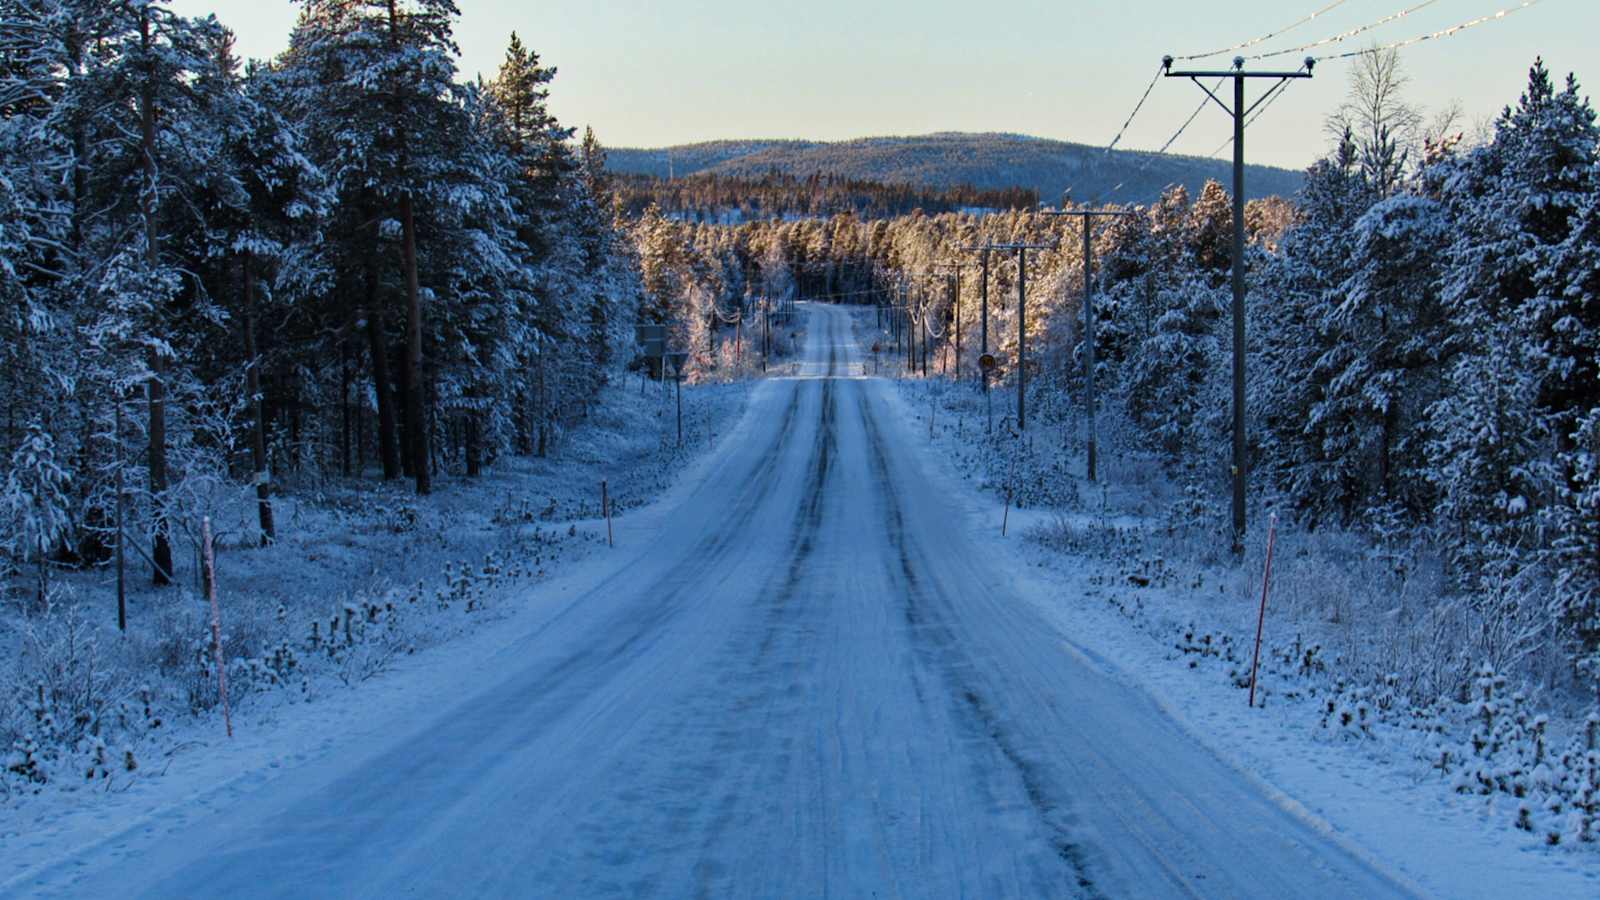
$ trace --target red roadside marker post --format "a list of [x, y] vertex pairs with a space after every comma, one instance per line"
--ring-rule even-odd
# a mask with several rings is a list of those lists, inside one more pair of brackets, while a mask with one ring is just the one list
[[602, 510], [606, 522], [608, 543], [608, 547], [614, 547], [614, 542], [612, 529], [611, 514], [609, 500], [607, 480], [602, 479], [601, 485], [602, 495]]
[[1269, 528], [1262, 594], [1252, 664], [1248, 706], [1253, 708], [1256, 689], [1260, 649], [1264, 624], [1264, 617], [1267, 601], [1275, 540], [1276, 514], [1269, 519]]

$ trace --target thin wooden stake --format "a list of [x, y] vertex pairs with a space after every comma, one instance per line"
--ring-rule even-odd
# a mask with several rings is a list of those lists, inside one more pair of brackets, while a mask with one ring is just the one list
[[1264, 617], [1268, 596], [1269, 583], [1275, 540], [1276, 514], [1269, 519], [1269, 528], [1263, 585], [1252, 666], [1248, 706], [1253, 708], [1256, 689], [1259, 656], [1264, 624]]
[[227, 735], [231, 740], [233, 733], [225, 664], [222, 647], [220, 625], [220, 609], [217, 597], [213, 539], [209, 516], [203, 518], [203, 546], [207, 592], [211, 610], [211, 624], [213, 635], [213, 649], [218, 672], [219, 690], [223, 707]]
[[608, 544], [609, 547], [614, 547], [614, 541], [612, 529], [611, 515], [607, 481], [603, 479], [601, 484], [602, 494], [602, 507], [604, 516], [606, 521]]

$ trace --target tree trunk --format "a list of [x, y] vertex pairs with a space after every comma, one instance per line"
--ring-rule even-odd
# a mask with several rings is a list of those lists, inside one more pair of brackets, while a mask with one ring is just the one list
[[367, 424], [368, 417], [365, 412], [364, 403], [357, 403], [354, 410], [355, 426], [355, 459], [354, 474], [364, 474], [369, 455], [368, 451]]
[[519, 379], [513, 406], [514, 438], [516, 451], [522, 455], [531, 454], [533, 447], [532, 426], [527, 395], [525, 379]]
[[407, 480], [415, 477], [416, 460], [412, 451], [413, 445], [411, 436], [418, 430], [417, 424], [412, 418], [412, 412], [409, 400], [410, 394], [409, 355], [402, 349], [399, 354], [400, 376], [398, 380], [395, 395], [396, 409], [399, 415], [398, 434], [399, 459], [402, 476]]
[[395, 410], [382, 317], [377, 304], [377, 270], [375, 260], [369, 260], [366, 275], [367, 280], [366, 291], [367, 306], [365, 313], [373, 380], [377, 406], [380, 453], [384, 480], [392, 480], [400, 477], [401, 469]]
[[252, 466], [255, 478], [261, 546], [268, 546], [275, 541], [275, 528], [270, 496], [266, 449], [267, 424], [265, 403], [260, 380], [260, 363], [255, 333], [255, 292], [251, 253], [246, 252], [241, 261], [241, 269], [245, 299], [244, 337], [247, 360], [247, 388], [255, 414], [251, 445]]
[[466, 472], [468, 477], [477, 478], [481, 473], [481, 437], [479, 415], [478, 410], [470, 410], [467, 414], [465, 425], [465, 440]]
[[290, 451], [288, 459], [291, 471], [298, 472], [302, 469], [305, 454], [302, 427], [304, 410], [303, 393], [298, 380], [291, 369], [282, 379], [280, 394], [288, 394], [289, 418], [289, 437]]
[[405, 375], [406, 379], [408, 435], [418, 495], [425, 495], [431, 492], [430, 458], [421, 387], [422, 355], [422, 324], [416, 256], [416, 239], [412, 197], [407, 193], [401, 198], [401, 209], [403, 236], [403, 254], [406, 280], [408, 327]]
[[[153, 583], [159, 586], [170, 584], [173, 570], [173, 562], [165, 495], [168, 488], [164, 373], [165, 361], [157, 349], [149, 353], [150, 376], [147, 385], [148, 413], [148, 457], [149, 485], [155, 508], [152, 560], [154, 564]], [[155, 153], [154, 64], [147, 71], [141, 95], [141, 120], [144, 179], [142, 204], [143, 208], [147, 266], [153, 274], [160, 262], [156, 222], [157, 208], [157, 171]], [[147, 9], [140, 13], [141, 48], [149, 59], [151, 44], [149, 13]]]
[[538, 405], [537, 414], [537, 442], [536, 455], [541, 458], [547, 457], [548, 447], [548, 416], [546, 386], [546, 348], [541, 346], [538, 359], [536, 392]]
[[348, 479], [352, 473], [352, 412], [350, 400], [350, 351], [348, 338], [340, 338], [340, 395], [341, 417], [341, 475]]

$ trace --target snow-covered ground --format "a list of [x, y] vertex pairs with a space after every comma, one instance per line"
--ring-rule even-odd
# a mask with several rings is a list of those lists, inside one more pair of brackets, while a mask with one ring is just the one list
[[[406, 676], [500, 634], [525, 607], [547, 603], [549, 579], [606, 553], [599, 484], [607, 480], [617, 530], [662, 494], [737, 422], [751, 384], [703, 384], [684, 390], [684, 446], [678, 448], [673, 394], [631, 375], [605, 392], [587, 419], [557, 438], [549, 457], [500, 459], [478, 479], [445, 477], [428, 498], [416, 498], [405, 484], [302, 479], [275, 499], [280, 541], [266, 550], [223, 539], [218, 561], [220, 602], [236, 738], [227, 741], [211, 669], [208, 610], [192, 584], [194, 573], [180, 555], [178, 588], [152, 589], [141, 567], [130, 567], [129, 635], [116, 633], [114, 591], [105, 571], [58, 578], [54, 607], [47, 616], [0, 612], [0, 689], [25, 728], [33, 729], [32, 684], [78, 678], [99, 691], [108, 764], [94, 770], [92, 740], [73, 746], [40, 746], [38, 779], [0, 771], [0, 885], [108, 829], [155, 815], [175, 802], [260, 769], [288, 768], [376, 708], [411, 703], [423, 688]], [[240, 490], [218, 504], [220, 534], [248, 532], [254, 497]], [[7, 765], [23, 757], [8, 744]]]
[[[1544, 847], [1539, 836], [1513, 830], [1515, 799], [1453, 793], [1454, 780], [1431, 768], [1426, 758], [1440, 738], [1423, 723], [1400, 727], [1406, 713], [1378, 709], [1387, 698], [1355, 688], [1354, 672], [1340, 672], [1340, 630], [1354, 630], [1325, 607], [1360, 589], [1359, 574], [1302, 551], [1311, 541], [1280, 543], [1266, 625], [1256, 709], [1246, 707], [1246, 687], [1261, 589], [1264, 547], [1252, 546], [1239, 567], [1217, 546], [1212, 564], [1192, 533], [1174, 533], [1172, 509], [1186, 499], [1134, 450], [1101, 446], [1101, 481], [1084, 478], [1081, 433], [1037, 426], [1019, 459], [983, 457], [1008, 443], [980, 441], [988, 409], [975, 384], [954, 385], [944, 378], [900, 377], [895, 406], [907, 431], [918, 436], [931, 489], [958, 501], [984, 554], [1010, 560], [1004, 589], [1029, 602], [1069, 639], [1062, 647], [1108, 677], [1137, 690], [1277, 804], [1419, 893], [1438, 896], [1600, 896], [1600, 862], [1592, 845]], [[995, 428], [1009, 429], [1016, 403], [1014, 389], [994, 390]], [[857, 312], [858, 343], [875, 340], [871, 315]], [[892, 356], [884, 357], [885, 371], [905, 375]], [[1005, 506], [1006, 487], [1028, 507]], [[1312, 672], [1306, 672], [1306, 651], [1313, 650]]]
[[889, 380], [865, 375], [846, 310], [810, 306], [806, 363], [793, 375], [758, 383], [740, 419], [659, 500], [616, 521], [617, 548], [571, 561], [498, 609], [502, 618], [397, 663], [366, 686], [279, 708], [273, 724], [173, 756], [168, 777], [135, 782], [120, 795], [0, 828], [6, 850], [0, 894], [128, 895], [927, 896], [1594, 896], [1590, 857], [1528, 850], [1439, 801], [1440, 792], [1275, 714], [1244, 711], [1239, 692], [1193, 672], [1116, 610], [1098, 562], [1064, 557], [1018, 535], [1053, 518], [1012, 510], [1010, 537], [1001, 538], [999, 505], [928, 445], [928, 424]]

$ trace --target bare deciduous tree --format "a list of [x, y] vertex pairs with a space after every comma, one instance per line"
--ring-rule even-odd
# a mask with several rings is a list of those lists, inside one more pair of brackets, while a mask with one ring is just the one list
[[1403, 99], [1403, 90], [1410, 80], [1402, 68], [1398, 49], [1374, 49], [1358, 57], [1350, 75], [1346, 101], [1325, 121], [1326, 130], [1337, 142], [1348, 132], [1355, 142], [1364, 177], [1381, 195], [1391, 194], [1428, 132], [1422, 113]]

